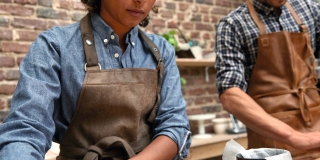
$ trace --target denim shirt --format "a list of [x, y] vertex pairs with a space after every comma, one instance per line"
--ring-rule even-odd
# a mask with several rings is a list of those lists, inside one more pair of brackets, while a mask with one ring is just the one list
[[[10, 112], [0, 127], [0, 159], [19, 159], [28, 160], [43, 159], [46, 152], [51, 146], [51, 141], [61, 142], [75, 111], [85, 75], [85, 60], [79, 22], [74, 24], [62, 27], [55, 27], [47, 31], [41, 33], [31, 46], [29, 52], [24, 58], [20, 66], [20, 78], [15, 92], [12, 101]], [[189, 123], [185, 110], [186, 104], [181, 92], [181, 88], [179, 72], [175, 60], [175, 53], [174, 49], [164, 38], [149, 33], [148, 36], [158, 47], [164, 62], [163, 86], [161, 92], [161, 100], [157, 115], [154, 121], [153, 138], [161, 135], [165, 135], [171, 138], [176, 143], [179, 148], [179, 152], [175, 159], [182, 159], [186, 157], [191, 143], [191, 135]], [[127, 48], [123, 54], [118, 42], [118, 37], [108, 25], [96, 14], [92, 14], [91, 16], [95, 45], [99, 63], [102, 69], [131, 68], [148, 68], [155, 69], [157, 64], [156, 60], [148, 47], [138, 35], [138, 27], [135, 27], [127, 34], [126, 39]]]

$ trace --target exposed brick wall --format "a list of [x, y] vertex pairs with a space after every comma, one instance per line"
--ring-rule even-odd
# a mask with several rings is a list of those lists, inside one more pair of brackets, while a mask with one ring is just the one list
[[[86, 13], [84, 6], [79, 2], [75, 0], [0, 0], [0, 111], [5, 111], [9, 110], [11, 98], [19, 78], [19, 66], [22, 59], [28, 51], [30, 45], [36, 38], [41, 31], [46, 30], [57, 25], [65, 25], [73, 23], [81, 19]], [[202, 42], [206, 41], [207, 45], [203, 50], [204, 55], [213, 52], [215, 29], [216, 25], [220, 19], [246, 0], [157, 0], [156, 3], [159, 7], [159, 14], [150, 13], [151, 19], [150, 23], [145, 29], [146, 31], [161, 34], [169, 30], [176, 30], [177, 23], [184, 34], [195, 40]], [[215, 86], [215, 72], [214, 68], [209, 68], [210, 82], [205, 81], [204, 67], [179, 67], [182, 76], [187, 79], [187, 85], [183, 86], [182, 90], [188, 104], [187, 109], [187, 114], [193, 114], [213, 112], [225, 113], [220, 105], [216, 87]]]

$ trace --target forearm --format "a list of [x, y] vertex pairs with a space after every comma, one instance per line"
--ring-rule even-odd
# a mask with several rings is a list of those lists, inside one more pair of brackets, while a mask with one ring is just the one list
[[294, 135], [296, 131], [289, 126], [283, 122], [273, 117], [267, 113], [249, 96], [237, 87], [229, 89], [222, 94], [220, 98], [225, 110], [232, 114], [236, 117], [242, 122], [249, 128], [260, 134], [282, 142], [288, 144], [292, 144], [292, 139], [291, 139]]
[[159, 136], [153, 140], [145, 149], [136, 156], [130, 159], [131, 160], [139, 160], [143, 159], [154, 160], [162, 160], [166, 159], [167, 160], [172, 159], [177, 155], [178, 151], [178, 147], [176, 143], [170, 138], [166, 136]]
[[42, 155], [31, 145], [27, 143], [21, 142], [11, 142], [13, 143], [6, 144], [0, 151], [0, 160], [37, 160], [44, 159], [43, 155]]

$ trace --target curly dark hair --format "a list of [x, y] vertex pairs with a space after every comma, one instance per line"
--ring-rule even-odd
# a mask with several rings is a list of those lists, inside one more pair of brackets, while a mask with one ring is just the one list
[[[93, 13], [98, 13], [99, 15], [101, 4], [101, 0], [81, 0], [81, 1], [85, 6], [87, 8], [88, 12]], [[144, 27], [146, 27], [149, 23], [150, 18], [149, 13], [139, 24], [139, 26]], [[152, 10], [154, 13], [158, 13], [158, 6], [154, 6], [152, 9]]]

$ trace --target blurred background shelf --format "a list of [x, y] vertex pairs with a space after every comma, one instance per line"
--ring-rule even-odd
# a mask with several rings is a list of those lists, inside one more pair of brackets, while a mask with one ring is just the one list
[[203, 59], [187, 58], [176, 58], [176, 62], [178, 66], [195, 66], [199, 67], [204, 66], [202, 67], [210, 66], [214, 66], [214, 62], [216, 62], [212, 59]]

